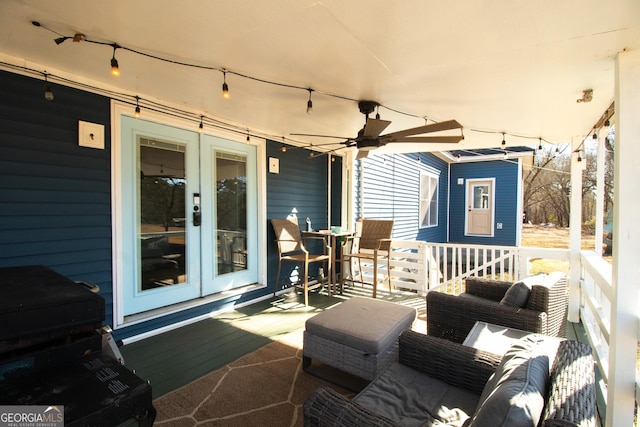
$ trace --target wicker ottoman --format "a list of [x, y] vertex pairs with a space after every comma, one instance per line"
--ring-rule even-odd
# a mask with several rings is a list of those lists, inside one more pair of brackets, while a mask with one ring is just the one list
[[354, 297], [307, 320], [303, 340], [303, 368], [305, 372], [311, 365], [312, 359], [365, 379], [372, 380], [391, 363], [397, 360], [398, 350], [398, 337], [403, 330], [410, 329], [416, 317], [416, 309], [382, 300], [360, 297]]

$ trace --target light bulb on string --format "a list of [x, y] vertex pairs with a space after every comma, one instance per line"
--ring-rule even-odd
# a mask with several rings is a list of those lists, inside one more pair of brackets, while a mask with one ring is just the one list
[[250, 144], [250, 137], [249, 132], [247, 129], [246, 144]]
[[115, 54], [116, 50], [119, 46], [115, 44], [113, 46], [113, 54], [111, 60], [111, 72], [112, 76], [116, 77], [120, 76], [119, 64], [118, 63], [117, 59], [115, 58]]
[[504, 149], [506, 146], [505, 133], [503, 132], [502, 134], [503, 136], [501, 144], [502, 148]]
[[54, 95], [48, 82], [47, 78], [47, 74], [45, 71], [44, 76], [45, 80], [44, 91], [44, 98], [49, 101], [51, 101], [54, 99]]
[[541, 151], [543, 147], [542, 146], [541, 138], [539, 138], [539, 143], [538, 150]]
[[598, 138], [596, 131], [596, 129], [594, 125], [592, 137], [593, 140], [597, 140]]
[[200, 119], [201, 119], [199, 124], [198, 131], [200, 133], [204, 132], [203, 131], [203, 115], [201, 115]]
[[307, 106], [306, 110], [307, 114], [310, 114], [313, 110], [313, 104], [311, 98], [313, 89], [309, 88], [308, 87], [309, 97], [309, 98], [307, 102]]
[[134, 117], [139, 119], [141, 111], [139, 104], [139, 96], [136, 96], [136, 106], [134, 112]]
[[227, 83], [226, 82], [226, 70], [224, 70], [223, 73], [223, 80], [222, 91], [222, 95], [224, 99], [229, 99], [230, 97], [229, 88]]

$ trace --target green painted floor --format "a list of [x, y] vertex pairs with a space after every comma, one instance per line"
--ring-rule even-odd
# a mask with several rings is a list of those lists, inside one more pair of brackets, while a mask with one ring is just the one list
[[204, 320], [149, 338], [126, 345], [120, 349], [127, 367], [133, 370], [141, 377], [150, 381], [155, 398], [167, 393], [227, 364], [244, 355], [252, 352], [280, 336], [287, 334], [303, 327], [306, 319], [331, 306], [343, 301], [344, 297], [329, 297], [325, 294], [311, 293], [309, 307], [304, 306], [302, 295], [291, 292], [286, 294]]

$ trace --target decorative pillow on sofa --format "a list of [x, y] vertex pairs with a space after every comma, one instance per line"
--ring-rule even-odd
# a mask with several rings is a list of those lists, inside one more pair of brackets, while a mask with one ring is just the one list
[[549, 363], [548, 348], [545, 344], [544, 336], [537, 334], [532, 334], [517, 341], [505, 354], [494, 374], [488, 381], [482, 394], [475, 413], [469, 426], [478, 427], [504, 427], [537, 426], [541, 417], [544, 406], [549, 379]]
[[537, 275], [531, 276], [524, 279], [511, 285], [500, 302], [499, 304], [522, 308], [526, 306], [532, 286], [542, 284], [547, 274], [539, 274]]

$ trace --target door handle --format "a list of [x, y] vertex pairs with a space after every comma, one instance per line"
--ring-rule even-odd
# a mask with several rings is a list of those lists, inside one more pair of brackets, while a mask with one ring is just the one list
[[199, 212], [199, 208], [196, 206], [194, 206], [193, 219], [193, 225], [196, 226], [200, 226], [201, 224], [201, 212]]

